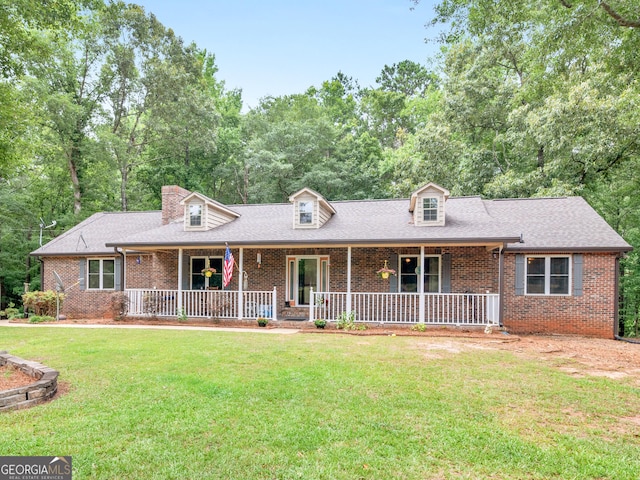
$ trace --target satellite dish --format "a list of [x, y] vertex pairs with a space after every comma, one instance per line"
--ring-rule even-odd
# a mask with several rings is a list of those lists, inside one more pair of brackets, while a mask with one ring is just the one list
[[53, 273], [55, 279], [56, 287], [56, 291], [63, 292], [64, 292], [65, 288], [64, 289], [64, 284], [61, 278], [58, 273], [54, 270]]

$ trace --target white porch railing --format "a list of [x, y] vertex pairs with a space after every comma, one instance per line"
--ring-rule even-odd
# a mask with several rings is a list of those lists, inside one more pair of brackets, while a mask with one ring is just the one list
[[[397, 293], [350, 293], [350, 310], [354, 312], [357, 322], [395, 323], [421, 323], [440, 325], [499, 325], [499, 294], [437, 294]], [[176, 317], [181, 315], [197, 318], [252, 319], [260, 317], [276, 319], [278, 311], [276, 288], [272, 291], [242, 291], [243, 300], [242, 305], [238, 305], [239, 292], [218, 290], [187, 290], [127, 289], [128, 301], [128, 316]], [[309, 308], [309, 320], [320, 318], [336, 322], [341, 314], [348, 311], [348, 294], [344, 292], [312, 292], [312, 303]]]
[[[420, 323], [444, 325], [476, 325], [499, 324], [499, 294], [453, 294], [381, 293], [351, 293], [351, 311], [355, 312], [355, 320], [361, 322], [400, 323]], [[318, 292], [313, 295], [316, 299], [309, 313], [314, 318], [323, 318], [329, 321], [337, 320], [340, 314], [347, 311], [347, 293], [339, 292]]]
[[128, 303], [127, 315], [135, 316], [175, 317], [183, 315], [187, 317], [204, 318], [220, 318], [231, 319], [246, 318], [251, 319], [261, 317], [274, 318], [276, 295], [276, 291], [251, 291], [243, 292], [242, 315], [238, 303], [239, 292], [228, 290], [186, 290], [182, 291], [174, 290], [142, 289], [127, 289]]

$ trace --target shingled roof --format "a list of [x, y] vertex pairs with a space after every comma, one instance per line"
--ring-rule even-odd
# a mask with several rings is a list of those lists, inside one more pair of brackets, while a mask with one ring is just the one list
[[478, 197], [452, 197], [447, 200], [446, 226], [415, 226], [409, 209], [410, 199], [352, 201], [330, 202], [336, 213], [322, 228], [309, 230], [293, 229], [291, 204], [233, 205], [227, 207], [240, 216], [234, 221], [207, 231], [185, 231], [182, 220], [163, 225], [160, 211], [143, 212], [99, 213], [94, 215], [32, 253], [37, 256], [90, 255], [113, 254], [115, 246], [132, 250], [187, 247], [219, 247], [227, 243], [232, 247], [267, 246], [412, 245], [505, 245], [509, 251], [628, 251], [632, 248], [580, 197], [532, 199], [484, 200]]

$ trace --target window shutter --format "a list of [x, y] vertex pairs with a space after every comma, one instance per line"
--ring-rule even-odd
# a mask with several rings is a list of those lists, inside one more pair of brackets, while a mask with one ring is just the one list
[[85, 290], [86, 288], [86, 259], [80, 259], [79, 262], [79, 289], [81, 290]]
[[524, 295], [525, 278], [525, 258], [524, 254], [516, 254], [515, 271], [515, 295]]
[[452, 258], [450, 253], [446, 253], [442, 255], [442, 293], [451, 293], [451, 276]]
[[114, 260], [114, 287], [117, 292], [123, 290], [122, 279], [122, 258], [117, 256]]
[[182, 290], [190, 290], [190, 277], [191, 273], [190, 268], [191, 263], [190, 262], [190, 255], [183, 253], [182, 262], [182, 280], [181, 278], [182, 286]]
[[583, 296], [583, 254], [573, 254], [573, 296]]
[[389, 293], [396, 293], [399, 291], [398, 287], [399, 277], [400, 273], [398, 269], [398, 254], [394, 253], [390, 255], [390, 268], [395, 269], [398, 275], [391, 275], [389, 278]]

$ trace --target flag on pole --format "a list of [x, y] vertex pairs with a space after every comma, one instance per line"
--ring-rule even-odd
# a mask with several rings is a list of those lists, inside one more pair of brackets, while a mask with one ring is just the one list
[[234, 262], [234, 257], [227, 245], [224, 259], [223, 272], [223, 287], [226, 288], [231, 281], [233, 272]]

